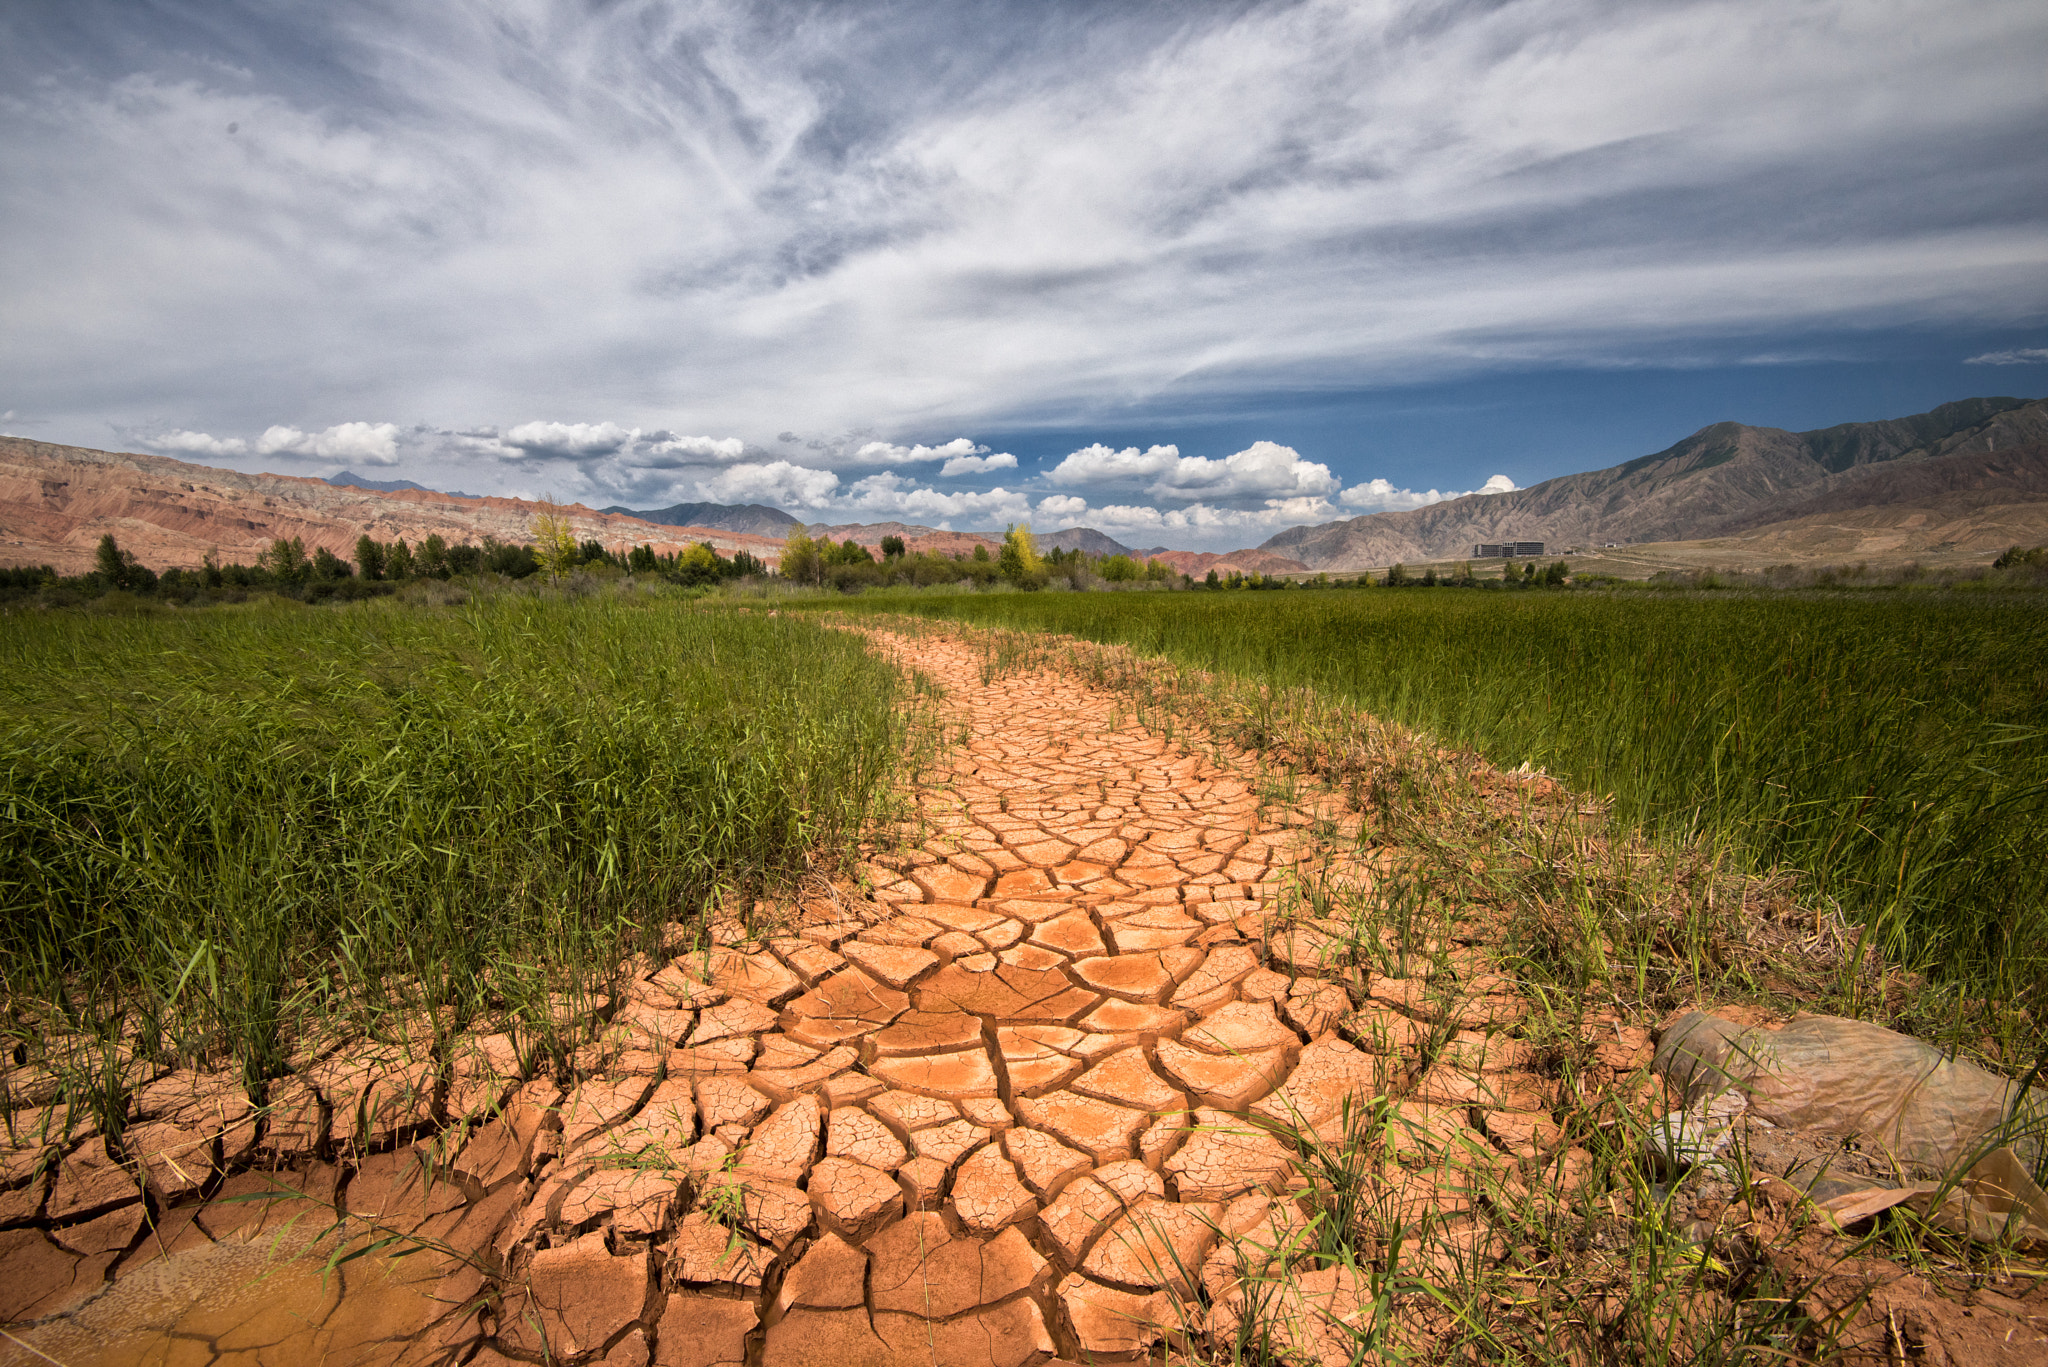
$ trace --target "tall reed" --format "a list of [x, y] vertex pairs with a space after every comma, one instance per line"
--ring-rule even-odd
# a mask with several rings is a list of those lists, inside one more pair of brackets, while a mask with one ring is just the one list
[[2042, 972], [2048, 924], [2048, 601], [2032, 595], [1629, 594], [1373, 591], [1325, 593], [874, 596], [837, 603], [1118, 641], [1189, 666], [1321, 691], [1511, 766], [1526, 762], [1611, 799], [1619, 820], [1669, 834], [1707, 834], [1740, 847], [1754, 863], [1801, 869], [1812, 893], [1839, 898], [1892, 956], [2007, 991]]
[[895, 675], [852, 636], [786, 617], [695, 609], [679, 601], [510, 595], [439, 610], [383, 601], [321, 610], [289, 604], [126, 619], [36, 614], [0, 620], [0, 799], [9, 835], [0, 848], [0, 980], [15, 1033], [69, 1032], [167, 1061], [239, 1059], [253, 1085], [278, 1072], [308, 1024], [353, 1014], [372, 1027], [398, 1018], [456, 1020], [516, 998], [539, 1003], [716, 900], [800, 875], [815, 852], [848, 844], [867, 823], [901, 747]]

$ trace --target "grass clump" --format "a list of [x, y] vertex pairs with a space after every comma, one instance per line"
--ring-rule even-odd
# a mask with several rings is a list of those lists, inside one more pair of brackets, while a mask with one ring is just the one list
[[842, 610], [896, 610], [1016, 630], [1066, 633], [1258, 685], [1266, 702], [1239, 718], [1233, 740], [1259, 748], [1270, 739], [1291, 698], [1309, 693], [1482, 754], [1503, 768], [1533, 767], [1605, 800], [1619, 825], [1682, 841], [1702, 835], [1747, 869], [1796, 868], [1808, 898], [1835, 898], [1887, 955], [2008, 996], [2038, 977], [2048, 936], [2048, 862], [2039, 858], [2039, 833], [2048, 827], [2048, 604], [2030, 596], [1920, 595], [1911, 599], [1779, 594], [1639, 595], [1575, 594], [1451, 595], [1393, 594], [1013, 595], [841, 600]]
[[339, 1026], [377, 1036], [457, 1029], [480, 1012], [504, 1013], [544, 1038], [564, 1016], [555, 1005], [599, 990], [614, 964], [720, 901], [750, 898], [851, 847], [871, 819], [903, 744], [896, 675], [850, 635], [781, 616], [695, 609], [657, 597], [507, 594], [448, 609], [409, 608], [387, 601], [319, 612], [290, 604], [118, 620], [74, 614], [8, 618], [0, 645], [0, 794], [10, 833], [0, 853], [0, 984], [19, 1055], [43, 1054], [117, 1136], [126, 1063], [240, 1065], [252, 1090], [284, 1071], [302, 1038]]

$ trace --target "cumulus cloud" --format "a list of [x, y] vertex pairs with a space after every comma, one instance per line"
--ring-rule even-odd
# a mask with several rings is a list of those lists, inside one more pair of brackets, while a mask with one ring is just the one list
[[1173, 468], [1181, 458], [1175, 445], [1155, 445], [1143, 451], [1136, 447], [1117, 449], [1096, 442], [1070, 453], [1045, 475], [1049, 482], [1080, 487], [1117, 484], [1136, 484], [1155, 477]]
[[532, 421], [513, 426], [496, 439], [508, 458], [532, 457], [570, 459], [613, 454], [635, 441], [639, 434], [637, 429], [630, 430], [608, 421], [596, 424]]
[[997, 453], [985, 456], [971, 455], [956, 456], [946, 461], [940, 471], [941, 477], [949, 478], [972, 474], [980, 474], [1002, 469], [1012, 469], [1017, 467], [1016, 457], [1010, 453]]
[[253, 442], [239, 437], [218, 438], [204, 432], [176, 430], [140, 438], [142, 443], [156, 450], [225, 459], [248, 455], [263, 456], [284, 455], [349, 463], [391, 466], [399, 461], [398, 442], [401, 430], [394, 423], [354, 421], [334, 425], [317, 432], [308, 432], [292, 426], [279, 424], [268, 427]]
[[1175, 445], [1155, 445], [1141, 452], [1136, 446], [1117, 450], [1098, 443], [1072, 452], [1045, 475], [1049, 483], [1079, 487], [1128, 487], [1142, 483], [1145, 491], [1160, 499], [1257, 501], [1276, 498], [1317, 497], [1336, 493], [1342, 484], [1324, 464], [1306, 460], [1292, 447], [1262, 440], [1221, 459], [1182, 456]]
[[727, 467], [708, 480], [698, 483], [695, 490], [700, 500], [733, 504], [762, 503], [780, 507], [814, 508], [823, 506], [840, 486], [840, 479], [833, 472], [809, 468], [778, 460], [764, 463], [744, 463]]
[[1405, 511], [1475, 494], [1488, 495], [1515, 491], [1517, 487], [1507, 475], [1497, 473], [1476, 490], [1461, 491], [1417, 490], [1398, 487], [1386, 479], [1378, 478], [1356, 484], [1344, 490], [1337, 500], [1348, 508], [1376, 511]]
[[2048, 348], [2022, 348], [1987, 352], [1967, 358], [1965, 364], [1990, 365], [2048, 364]]
[[398, 464], [398, 430], [397, 424], [356, 421], [331, 426], [317, 433], [308, 433], [290, 426], [274, 425], [266, 429], [254, 445], [257, 455], [285, 453], [317, 459], [388, 466]]
[[637, 452], [643, 464], [677, 466], [701, 464], [729, 464], [742, 460], [747, 454], [747, 444], [739, 437], [715, 438], [707, 436], [685, 436], [659, 432], [651, 433], [639, 443]]
[[1036, 510], [1040, 519], [1061, 522], [1070, 522], [1080, 519], [1088, 512], [1089, 506], [1085, 498], [1069, 495], [1052, 495], [1039, 500]]
[[972, 458], [989, 450], [962, 436], [939, 446], [912, 445], [907, 447], [882, 441], [869, 441], [857, 447], [850, 458], [853, 463], [867, 465], [892, 465]]
[[899, 520], [947, 526], [965, 520], [984, 526], [1029, 519], [1030, 505], [1027, 495], [998, 487], [982, 492], [942, 492], [926, 486], [917, 486], [893, 472], [882, 472], [859, 480], [850, 487], [849, 496], [834, 503], [837, 511], [871, 520]]
[[140, 442], [156, 450], [188, 455], [197, 455], [223, 458], [247, 454], [250, 444], [239, 438], [217, 438], [207, 433], [179, 429], [140, 438]]

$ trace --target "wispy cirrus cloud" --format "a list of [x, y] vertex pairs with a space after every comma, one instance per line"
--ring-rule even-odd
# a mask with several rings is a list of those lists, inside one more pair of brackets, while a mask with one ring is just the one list
[[2009, 365], [2048, 364], [2048, 348], [2020, 348], [1986, 352], [1966, 358], [1965, 364], [2004, 366]]

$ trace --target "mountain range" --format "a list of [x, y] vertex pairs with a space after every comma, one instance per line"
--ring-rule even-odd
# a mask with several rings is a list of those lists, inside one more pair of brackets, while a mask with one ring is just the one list
[[[1726, 422], [1714, 424], [1659, 452], [1601, 470], [1563, 476], [1520, 490], [1287, 529], [1254, 549], [1215, 553], [1129, 547], [1093, 528], [1073, 527], [1038, 535], [1041, 546], [1159, 559], [1181, 573], [1339, 571], [1472, 558], [1475, 543], [1540, 540], [1550, 555], [1580, 551], [1626, 575], [1683, 565], [1752, 565], [1816, 559], [1969, 559], [2013, 545], [2048, 543], [2048, 400], [1974, 397], [1908, 417], [1798, 432]], [[0, 564], [51, 564], [68, 573], [89, 566], [98, 537], [108, 531], [152, 567], [197, 566], [208, 551], [247, 561], [281, 535], [348, 554], [357, 536], [524, 539], [539, 505], [516, 499], [438, 492], [406, 480], [376, 481], [345, 471], [326, 480], [216, 469], [158, 456], [107, 452], [0, 436]], [[773, 563], [797, 517], [776, 507], [699, 502], [652, 510], [568, 508], [577, 535], [617, 547], [646, 543], [665, 551], [708, 540], [725, 554], [744, 549]], [[901, 536], [912, 549], [954, 554], [999, 545], [1000, 536], [891, 523], [805, 525], [809, 534], [878, 547], [884, 536]]]
[[2048, 445], [2048, 400], [1975, 397], [1910, 417], [1797, 432], [1726, 422], [1704, 428], [1668, 449], [1601, 470], [1559, 477], [1509, 493], [1470, 495], [1410, 511], [1386, 512], [1282, 531], [1260, 546], [1320, 570], [1355, 570], [1395, 563], [1469, 558], [1476, 542], [1541, 541], [1549, 551], [1729, 537], [1815, 514], [1891, 506], [1964, 485], [1984, 485], [2025, 501], [2048, 496], [2033, 463], [2014, 454]]

